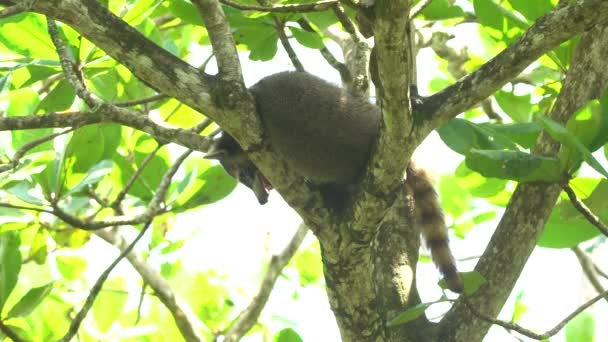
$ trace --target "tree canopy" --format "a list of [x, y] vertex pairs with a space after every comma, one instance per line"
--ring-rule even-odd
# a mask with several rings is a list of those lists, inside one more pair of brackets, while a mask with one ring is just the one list
[[[547, 340], [562, 330], [567, 341], [591, 341], [594, 337], [594, 315], [585, 309], [608, 296], [606, 268], [598, 256], [606, 251], [608, 124], [608, 2], [600, 0], [480, 0], [284, 1], [218, 0], [134, 1], [0, 0], [0, 333], [13, 341], [96, 340], [254, 340], [299, 341], [310, 334], [298, 315], [276, 309], [281, 305], [301, 306], [310, 289], [325, 291], [343, 341], [482, 341], [492, 326], [504, 328], [516, 338]], [[264, 63], [271, 74], [277, 60], [286, 55], [295, 70], [315, 72], [316, 66], [306, 57], [317, 53], [351, 94], [371, 98], [382, 110], [382, 127], [364, 177], [341, 212], [324, 205], [321, 190], [289, 168], [272, 149], [243, 80], [243, 58]], [[205, 215], [233, 196], [237, 183], [222, 167], [203, 158], [221, 128], [234, 137], [284, 200], [304, 221], [282, 250], [273, 254], [266, 247], [254, 264], [258, 269], [246, 285], [227, 280], [226, 270], [211, 258], [239, 257], [236, 243], [243, 235], [223, 236], [228, 253], [218, 256], [202, 251], [195, 236], [207, 238], [227, 225], [205, 226]], [[461, 156], [462, 163], [440, 179], [438, 191], [453, 240], [477, 243], [476, 230], [496, 225], [482, 255], [457, 255], [464, 268], [465, 292], [457, 296], [445, 290], [433, 299], [421, 298], [421, 275], [416, 265], [429, 262], [425, 252], [420, 253], [419, 230], [412, 214], [411, 194], [403, 189], [403, 173], [415, 149], [435, 130], [448, 148]], [[528, 307], [514, 288], [534, 248], [559, 249], [576, 257], [592, 290], [565, 295], [584, 299], [549, 330], [525, 325], [521, 321]], [[515, 303], [511, 320], [496, 319], [510, 297]], [[429, 309], [443, 305], [439, 317], [432, 317]], [[271, 294], [279, 299], [262, 314]], [[254, 247], [262, 238], [241, 244]], [[253, 264], [243, 260], [241, 272]], [[228, 214], [239, 216], [239, 205]]]

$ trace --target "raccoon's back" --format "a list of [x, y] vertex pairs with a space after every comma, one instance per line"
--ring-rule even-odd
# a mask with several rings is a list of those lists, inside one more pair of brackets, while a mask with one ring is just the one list
[[256, 101], [257, 109], [273, 147], [291, 167], [310, 180], [319, 184], [333, 183], [339, 185], [353, 184], [363, 172], [373, 144], [378, 133], [380, 114], [378, 108], [364, 99], [352, 96], [344, 90], [310, 74], [299, 72], [283, 72], [264, 78], [250, 89]]

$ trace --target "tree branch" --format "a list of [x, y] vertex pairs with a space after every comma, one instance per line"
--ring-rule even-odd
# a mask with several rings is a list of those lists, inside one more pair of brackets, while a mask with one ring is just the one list
[[485, 321], [492, 324], [498, 325], [508, 330], [514, 331], [522, 335], [538, 340], [545, 340], [556, 334], [569, 322], [589, 307], [604, 297], [608, 300], [608, 291], [604, 291], [595, 297], [585, 303], [571, 313], [550, 330], [540, 334], [512, 322], [508, 322], [496, 319], [489, 315], [481, 312], [465, 298], [463, 301], [464, 305], [475, 315]]
[[86, 125], [100, 123], [115, 123], [124, 125], [150, 134], [159, 139], [172, 142], [197, 151], [206, 152], [209, 147], [211, 142], [209, 138], [200, 135], [196, 132], [186, 129], [165, 127], [156, 123], [144, 115], [139, 114], [127, 109], [107, 105], [103, 105], [93, 112], [52, 113], [37, 115], [31, 115], [15, 117], [0, 117], [0, 131], [7, 131], [46, 128], [80, 127]]
[[165, 212], [166, 208], [162, 207], [161, 204], [165, 197], [171, 183], [173, 177], [183, 162], [190, 154], [193, 150], [188, 150], [177, 158], [163, 177], [154, 195], [150, 201], [144, 213], [132, 217], [126, 216], [117, 216], [98, 221], [83, 220], [68, 213], [61, 209], [56, 201], [51, 202], [51, 206], [53, 210], [53, 214], [65, 222], [77, 228], [85, 230], [97, 230], [106, 227], [124, 225], [134, 225], [149, 221], [156, 216]]
[[204, 113], [209, 117], [222, 124], [230, 126], [227, 110], [218, 108], [214, 103], [212, 93], [214, 82], [212, 77], [193, 67], [152, 42], [111, 12], [96, 0], [69, 1], [65, 0], [50, 0], [46, 1], [32, 1], [31, 10], [48, 16], [68, 24], [111, 56], [124, 65], [136, 76], [168, 96], [175, 98], [193, 108]]
[[519, 39], [478, 69], [454, 84], [435, 94], [425, 99], [419, 109], [428, 119], [416, 135], [418, 143], [433, 130], [450, 119], [486, 98], [519, 74], [530, 64], [561, 43], [596, 26], [608, 23], [608, 2], [601, 0], [580, 0], [573, 4], [562, 8], [557, 8], [537, 20]]
[[[577, 258], [585, 275], [597, 293], [601, 293], [607, 290], [602, 286], [602, 285], [598, 277], [597, 266], [593, 261], [589, 255], [579, 247], [576, 246], [571, 249], [573, 251]], [[605, 297], [605, 298], [608, 303], [608, 297]]]
[[148, 221], [144, 226], [136, 237], [120, 254], [108, 267], [100, 276], [92, 288], [83, 306], [71, 322], [68, 332], [58, 341], [63, 342], [69, 342], [76, 334], [82, 322], [91, 308], [94, 302], [102, 288], [104, 283], [112, 271], [116, 266], [133, 248], [142, 237], [151, 225], [152, 221]]
[[52, 140], [61, 135], [66, 134], [73, 131], [75, 129], [68, 129], [61, 132], [49, 135], [33, 141], [27, 143], [20, 147], [15, 153], [12, 158], [8, 163], [4, 165], [0, 165], [0, 173], [7, 172], [5, 171], [11, 170], [17, 167], [21, 158], [30, 150], [44, 143]]
[[593, 225], [603, 234], [608, 237], [608, 227], [579, 199], [577, 197], [573, 190], [567, 182], [562, 187], [562, 188], [569, 198], [571, 203], [574, 207], [580, 213]]
[[[126, 254], [126, 258], [134, 268], [140, 275], [145, 283], [151, 287], [155, 294], [171, 314], [173, 317], [177, 326], [185, 340], [189, 342], [194, 341], [202, 341], [202, 337], [199, 336], [195, 328], [195, 323], [201, 324], [193, 313], [187, 313], [187, 306], [179, 302], [169, 283], [152, 267], [138, 254], [131, 251]], [[97, 230], [95, 234], [107, 242], [115, 246], [124, 253], [128, 245], [126, 239], [116, 231], [106, 230]]]
[[268, 6], [252, 5], [246, 5], [238, 3], [228, 0], [220, 0], [220, 2], [231, 7], [241, 10], [248, 10], [264, 12], [291, 13], [320, 12], [330, 9], [339, 2], [334, 0], [329, 0], [321, 1], [313, 3], [297, 4], [277, 5]]
[[302, 223], [299, 227], [289, 243], [279, 255], [273, 255], [265, 275], [260, 289], [258, 293], [247, 308], [242, 311], [224, 334], [224, 341], [239, 341], [252, 327], [256, 322], [270, 295], [276, 281], [283, 270], [294, 256], [305, 237], [308, 231], [308, 227]]
[[[518, 185], [492, 238], [477, 265], [476, 270], [488, 280], [470, 299], [472, 305], [482, 309], [487, 315], [495, 317], [507, 299], [522, 271], [525, 264], [534, 248], [561, 190], [560, 183], [529, 183]], [[551, 116], [554, 120], [563, 123], [579, 108], [585, 105], [590, 99], [599, 97], [608, 83], [608, 69], [605, 57], [608, 53], [608, 28], [600, 26], [583, 35], [573, 58], [560, 94], [553, 108]], [[457, 302], [441, 322], [439, 339], [446, 342], [459, 340], [474, 341], [481, 341], [489, 328], [489, 322], [472, 315], [462, 302]], [[556, 155], [560, 146], [546, 134], [542, 132], [535, 149], [535, 154], [548, 155]]]

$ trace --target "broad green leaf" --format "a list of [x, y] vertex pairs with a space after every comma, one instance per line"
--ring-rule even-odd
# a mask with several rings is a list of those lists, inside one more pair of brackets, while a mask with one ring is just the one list
[[[566, 124], [566, 128], [571, 132], [592, 152], [597, 150], [606, 143], [608, 142], [608, 107], [599, 101], [597, 100], [592, 100], [570, 118]], [[608, 100], [606, 100], [606, 104], [608, 104]]]
[[325, 47], [323, 40], [319, 34], [312, 32], [305, 31], [299, 28], [293, 27], [288, 27], [296, 40], [302, 45], [309, 48], [314, 49], [321, 49]]
[[521, 13], [529, 22], [533, 22], [540, 17], [546, 14], [553, 9], [553, 5], [550, 0], [536, 0], [532, 1], [524, 0], [508, 0], [514, 9]]
[[458, 182], [453, 175], [443, 175], [439, 184], [439, 191], [440, 200], [443, 210], [455, 218], [459, 217], [470, 210], [471, 200], [470, 194], [460, 186]]
[[9, 104], [6, 110], [6, 116], [23, 116], [35, 114], [38, 105], [40, 101], [38, 93], [34, 89], [24, 88], [26, 89], [21, 89], [10, 92], [8, 96]]
[[77, 248], [81, 247], [90, 240], [92, 232], [79, 229], [62, 229], [60, 230], [56, 230], [50, 231], [50, 235], [57, 244], [62, 247]]
[[430, 3], [421, 13], [425, 19], [430, 21], [451, 19], [456, 18], [464, 17], [465, 13], [459, 6], [453, 5], [451, 1], [445, 0], [435, 0], [430, 2]]
[[573, 157], [573, 153], [578, 153], [582, 159], [590, 165], [594, 169], [603, 176], [608, 178], [608, 173], [579, 139], [571, 132], [563, 126], [547, 117], [540, 115], [536, 117], [543, 127], [549, 134], [553, 138], [564, 145], [568, 150], [561, 149], [563, 152], [560, 151], [560, 161], [564, 163], [565, 171], [572, 171], [571, 168], [577, 168], [577, 158]]
[[529, 94], [519, 96], [512, 93], [500, 90], [495, 94], [495, 98], [497, 102], [503, 111], [515, 122], [521, 123], [525, 123], [530, 122], [532, 116], [532, 112], [531, 95]]
[[512, 318], [512, 322], [519, 322], [525, 313], [527, 313], [529, 310], [528, 306], [525, 304], [523, 300], [524, 293], [523, 291], [519, 293], [518, 294], [515, 300], [515, 304], [514, 306]]
[[[47, 31], [46, 21], [44, 16], [28, 12], [6, 18], [0, 19], [0, 26], [2, 29], [0, 35], [0, 49], [7, 50], [15, 54], [19, 54], [25, 57], [32, 58], [36, 58], [57, 59], [57, 53], [51, 41]], [[14, 38], [19, 36], [19, 40]]]
[[45, 285], [38, 287], [30, 289], [11, 309], [7, 315], [7, 318], [24, 317], [29, 315], [48, 295], [51, 291], [53, 287], [54, 282], [50, 282]]
[[107, 159], [113, 159], [113, 156], [117, 154], [118, 147], [119, 147], [121, 142], [122, 128], [120, 125], [111, 123], [109, 124], [101, 124], [97, 126], [103, 137], [104, 147], [103, 153], [100, 159], [102, 160]]
[[[479, 272], [475, 271], [469, 272], [461, 272], [459, 273], [462, 278], [464, 285], [464, 293], [468, 295], [474, 294], [486, 281], [486, 280]], [[443, 289], [447, 289], [447, 284], [443, 278], [439, 283], [439, 284]]]
[[501, 10], [501, 6], [493, 0], [474, 0], [473, 3], [474, 9], [478, 19], [479, 23], [485, 26], [488, 26], [499, 31], [503, 31], [504, 25], [504, 16]]
[[566, 342], [593, 342], [595, 335], [595, 322], [593, 314], [586, 312], [582, 312], [573, 319], [567, 323], [565, 328]]
[[56, 258], [57, 268], [59, 272], [60, 272], [64, 279], [69, 280], [75, 280], [81, 278], [88, 265], [87, 261], [83, 257], [72, 255], [58, 255]]
[[274, 338], [274, 342], [303, 342], [303, 340], [301, 336], [294, 330], [290, 328], [287, 328], [282, 330], [277, 333]]
[[[131, 178], [135, 173], [135, 169], [132, 164], [126, 158], [118, 153], [114, 155], [113, 160], [117, 167], [113, 169], [111, 175], [113, 187], [118, 189], [115, 193], [116, 196], [120, 190], [124, 188]], [[149, 200], [153, 194], [153, 190], [145, 185], [141, 179], [141, 177], [138, 177], [130, 188], [128, 193], [132, 196], [136, 197], [145, 201]]]
[[15, 182], [15, 184], [8, 187], [4, 187], [5, 191], [15, 196], [20, 200], [26, 203], [41, 206], [45, 204], [42, 194], [36, 186], [29, 181], [25, 180]]
[[203, 23], [198, 11], [194, 7], [193, 3], [182, 0], [175, 0], [168, 2], [168, 9], [177, 17], [188, 23], [196, 25], [203, 26]]
[[275, 55], [277, 50], [278, 35], [275, 28], [272, 19], [267, 15], [254, 18], [249, 18], [244, 16], [242, 11], [236, 10], [228, 7], [224, 7], [227, 18], [233, 31], [234, 38], [237, 45], [245, 46], [251, 52], [249, 56], [250, 60], [257, 60], [264, 61], [272, 59]]
[[487, 150], [481, 150], [473, 149], [466, 155], [466, 165], [471, 169], [478, 172], [486, 177], [492, 177], [513, 180], [520, 182], [545, 181], [559, 181], [563, 176], [560, 170], [560, 163], [558, 159], [533, 155], [527, 153], [515, 151]]
[[102, 99], [108, 102], [113, 102], [117, 100], [119, 96], [119, 89], [118, 85], [120, 79], [115, 69], [116, 68], [109, 68], [104, 71], [95, 75], [87, 80], [95, 94], [99, 96]]
[[21, 268], [21, 254], [19, 250], [20, 246], [20, 237], [15, 231], [8, 231], [0, 234], [0, 312], [2, 311], [11, 293], [16, 286]]
[[64, 79], [59, 81], [40, 103], [38, 107], [38, 111], [47, 112], [58, 112], [66, 110], [70, 108], [74, 101], [76, 96], [74, 91], [71, 85]]
[[503, 135], [524, 148], [529, 149], [535, 145], [537, 138], [541, 131], [541, 126], [532, 122], [528, 122], [524, 123], [490, 124], [492, 123], [484, 124], [480, 124], [480, 126]]
[[78, 129], [74, 132], [67, 145], [65, 155], [64, 161], [69, 173], [74, 174], [85, 174], [96, 164], [100, 161], [104, 151], [104, 136], [97, 125], [88, 125]]
[[45, 229], [39, 228], [36, 233], [34, 237], [30, 246], [29, 253], [29, 258], [38, 264], [43, 265], [47, 261], [48, 251], [47, 234]]
[[67, 193], [68, 195], [77, 193], [85, 189], [90, 185], [96, 184], [103, 178], [112, 172], [114, 165], [112, 161], [108, 160], [102, 160], [91, 168], [84, 178], [75, 186], [69, 189]]
[[516, 144], [508, 138], [504, 136], [490, 126], [484, 125], [479, 125], [463, 119], [453, 119], [440, 127], [437, 131], [444, 143], [457, 153], [465, 155], [472, 149], [497, 150], [507, 149], [512, 150], [517, 150]]
[[[103, 332], [108, 331], [113, 324], [118, 320], [122, 313], [129, 298], [128, 294], [117, 291], [101, 291], [92, 307], [92, 313], [98, 328]], [[120, 278], [109, 278], [104, 284], [105, 288], [116, 290], [123, 290], [125, 287], [125, 281]]]
[[[550, 248], [570, 248], [575, 246], [584, 241], [587, 241], [601, 234], [594, 226], [585, 219], [581, 217], [566, 219], [561, 214], [563, 205], [572, 206], [569, 202], [562, 201], [559, 205], [554, 208], [545, 226], [545, 228], [538, 242], [538, 246]], [[603, 212], [597, 214], [605, 221], [608, 216], [608, 210], [604, 210]]]
[[317, 240], [307, 248], [297, 253], [294, 257], [293, 262], [299, 273], [300, 284], [304, 286], [315, 283], [319, 283], [323, 278], [323, 266], [321, 258], [320, 248]]
[[226, 173], [222, 167], [218, 165], [209, 167], [208, 162], [200, 158], [190, 158], [188, 165], [194, 165], [189, 175], [184, 181], [184, 186], [180, 186], [174, 191], [179, 194], [176, 201], [173, 205], [176, 212], [180, 212], [215, 202], [225, 197], [233, 191], [237, 184], [236, 180]]
[[432, 305], [442, 301], [437, 302], [421, 303], [413, 307], [412, 307], [401, 313], [394, 318], [389, 321], [387, 325], [390, 327], [404, 324], [414, 320], [419, 317]]

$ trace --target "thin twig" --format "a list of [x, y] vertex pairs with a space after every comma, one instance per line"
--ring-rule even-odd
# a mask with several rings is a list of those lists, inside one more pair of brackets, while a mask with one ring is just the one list
[[256, 323], [258, 318], [268, 299], [276, 281], [284, 268], [294, 256], [305, 237], [308, 231], [307, 225], [301, 224], [291, 240], [283, 251], [278, 255], [273, 256], [258, 293], [246, 309], [241, 312], [232, 324], [229, 329], [225, 332], [223, 341], [237, 341]]
[[156, 155], [160, 149], [165, 145], [162, 144], [157, 144], [156, 148], [152, 152], [148, 154], [138, 167], [137, 169], [129, 179], [114, 201], [109, 205], [120, 215], [124, 214], [120, 205], [135, 182], [139, 177], [145, 168]]
[[314, 3], [299, 4], [279, 5], [266, 6], [254, 5], [246, 5], [238, 3], [228, 0], [220, 0], [220, 2], [231, 7], [241, 10], [249, 10], [265, 12], [292, 13], [317, 12], [324, 11], [333, 7], [338, 2], [334, 0], [321, 1]]
[[121, 102], [114, 103], [115, 106], [122, 107], [128, 107], [143, 104], [145, 104], [157, 101], [163, 100], [168, 98], [168, 96], [163, 94], [158, 94], [145, 98], [132, 100]]
[[132, 217], [126, 216], [117, 216], [98, 221], [94, 221], [84, 220], [70, 214], [61, 209], [56, 201], [51, 201], [52, 214], [69, 224], [75, 227], [85, 230], [97, 230], [106, 227], [124, 225], [134, 225], [144, 223], [156, 216], [166, 212], [166, 208], [160, 205], [163, 201], [171, 183], [171, 180], [185, 159], [192, 153], [191, 148], [177, 158], [163, 177], [154, 195], [150, 201], [144, 213]]
[[577, 197], [573, 190], [568, 183], [564, 183], [562, 187], [564, 191], [568, 196], [572, 204], [587, 220], [589, 222], [595, 226], [600, 232], [606, 236], [608, 236], [608, 227], [580, 200]]
[[74, 131], [74, 127], [61, 132], [52, 134], [32, 141], [24, 145], [16, 151], [12, 159], [8, 163], [4, 165], [0, 165], [0, 173], [8, 171], [13, 169], [17, 167], [21, 158], [30, 150], [59, 136]]
[[[322, 56], [328, 63], [331, 66], [338, 71], [340, 75], [343, 82], [346, 83], [350, 82], [352, 78], [351, 74], [347, 66], [343, 63], [339, 62], [335, 56], [325, 47], [319, 49]], [[298, 23], [303, 30], [313, 33], [319, 34], [305, 18], [299, 18]]]
[[410, 17], [409, 15], [410, 20], [413, 19], [419, 15], [433, 0], [422, 0], [416, 4], [410, 11]]
[[[155, 269], [143, 259], [141, 255], [132, 252], [127, 254], [127, 259], [133, 267], [140, 275], [144, 283], [149, 285], [152, 289], [154, 293], [172, 315], [178, 328], [184, 339], [189, 342], [203, 340], [198, 335], [195, 325], [198, 330], [204, 329], [197, 316], [188, 311], [188, 307], [179, 301], [171, 286], [163, 276]], [[117, 247], [119, 250], [124, 251], [127, 245], [125, 238], [115, 230], [99, 230], [94, 233], [107, 242]]]
[[18, 14], [27, 10], [28, 9], [27, 2], [23, 1], [16, 4], [6, 8], [0, 11], [0, 19], [3, 18]]
[[575, 310], [560, 322], [553, 328], [541, 334], [537, 333], [512, 322], [508, 322], [496, 319], [477, 310], [469, 301], [468, 297], [463, 297], [463, 302], [468, 309], [475, 315], [483, 320], [493, 324], [498, 325], [508, 330], [512, 330], [524, 336], [538, 340], [544, 340], [556, 334], [570, 321], [589, 307], [598, 301], [603, 298], [608, 298], [608, 290], [607, 290], [588, 301]]
[[[576, 256], [586, 277], [597, 292], [597, 293], [601, 293], [605, 291], [605, 289], [601, 283], [598, 277], [598, 273], [596, 271], [597, 267], [593, 261], [588, 254], [579, 247], [577, 246], [570, 248]], [[608, 303], [608, 296], [606, 300]]]
[[112, 271], [118, 264], [134, 247], [143, 236], [150, 226], [152, 222], [151, 220], [146, 223], [137, 236], [120, 254], [100, 276], [92, 288], [83, 306], [71, 322], [68, 332], [58, 341], [63, 342], [68, 342], [75, 336], [82, 322], [91, 308], [94, 302], [102, 288], [103, 285]]
[[200, 123], [195, 126], [190, 128], [189, 130], [198, 134], [199, 134], [204, 130], [210, 125], [214, 122], [213, 121], [207, 118], [208, 119], [205, 119]]
[[51, 214], [55, 213], [53, 211], [46, 209], [27, 206], [16, 205], [4, 202], [0, 202], [0, 207], [10, 208], [24, 210], [39, 212], [42, 212]]
[[284, 22], [274, 17], [275, 25], [275, 29], [278, 35], [279, 39], [289, 58], [297, 71], [304, 72], [305, 70], [302, 64], [294, 50], [286, 35]]
[[67, 80], [74, 89], [79, 98], [81, 98], [91, 108], [97, 107], [100, 103], [87, 89], [85, 85], [78, 76], [75, 71], [76, 66], [70, 58], [66, 48], [65, 42], [60, 38], [57, 26], [54, 20], [48, 17], [47, 18], [47, 24], [48, 30], [59, 57], [62, 68]]

